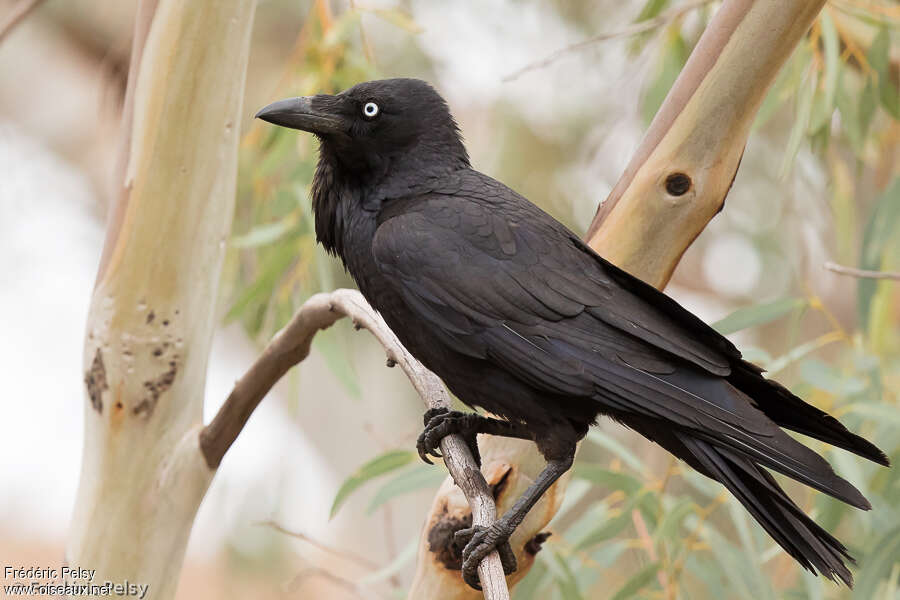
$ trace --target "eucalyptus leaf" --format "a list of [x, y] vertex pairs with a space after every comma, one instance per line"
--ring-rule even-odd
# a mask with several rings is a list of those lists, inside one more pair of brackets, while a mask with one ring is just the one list
[[532, 568], [522, 581], [514, 588], [513, 595], [513, 600], [541, 600], [547, 596], [542, 595], [538, 595], [542, 588], [547, 582], [549, 578], [549, 571], [543, 562], [536, 561]]
[[890, 575], [893, 568], [900, 560], [900, 526], [888, 531], [873, 544], [873, 551], [867, 555], [857, 576], [852, 598], [860, 600], [869, 600], [875, 597], [875, 593], [883, 579]]
[[252, 248], [272, 243], [276, 241], [292, 229], [295, 224], [292, 219], [286, 218], [278, 222], [261, 225], [255, 227], [247, 233], [233, 237], [231, 241], [232, 246], [239, 248]]
[[553, 557], [557, 567], [555, 580], [556, 580], [558, 588], [563, 600], [585, 600], [580, 592], [577, 580], [574, 574], [561, 554], [554, 552]]
[[353, 398], [359, 399], [362, 395], [362, 390], [359, 384], [357, 375], [352, 362], [351, 346], [345, 336], [341, 335], [341, 331], [348, 326], [348, 323], [339, 321], [337, 325], [319, 332], [313, 340], [313, 347], [323, 358], [329, 370]]
[[890, 74], [890, 43], [891, 45], [890, 34], [887, 27], [881, 27], [872, 42], [867, 57], [870, 65], [878, 76], [878, 85], [879, 97], [884, 108], [896, 119], [900, 119], [900, 91]]
[[788, 140], [780, 171], [783, 178], [790, 170], [805, 134], [809, 126], [813, 103], [818, 83], [818, 78], [814, 76], [812, 81], [805, 85], [801, 85], [797, 100], [797, 105], [795, 119]]
[[[859, 267], [868, 270], [877, 270], [881, 269], [883, 257], [889, 243], [900, 230], [900, 177], [896, 177], [888, 188], [877, 200], [864, 234]], [[859, 318], [864, 327], [868, 326], [872, 300], [876, 290], [878, 281], [861, 277], [857, 283], [857, 299]]]
[[697, 510], [697, 506], [695, 502], [689, 498], [682, 498], [672, 507], [667, 509], [660, 524], [654, 532], [654, 536], [659, 540], [668, 540], [675, 541], [680, 531], [683, 519]]
[[575, 467], [573, 474], [574, 477], [589, 481], [594, 484], [602, 486], [609, 490], [620, 490], [629, 495], [633, 494], [643, 487], [643, 483], [636, 478], [626, 473], [612, 471], [595, 464], [580, 464]]
[[413, 451], [399, 450], [392, 450], [378, 456], [359, 467], [351, 476], [346, 479], [340, 487], [334, 499], [331, 509], [329, 518], [333, 518], [341, 506], [354, 491], [370, 480], [400, 468], [410, 463], [417, 456]]
[[666, 34], [665, 44], [657, 68], [657, 72], [651, 84], [644, 92], [641, 104], [641, 110], [644, 121], [648, 124], [655, 115], [686, 62], [689, 52], [687, 44], [678, 29], [669, 29]]
[[785, 298], [776, 301], [744, 307], [733, 312], [724, 318], [712, 324], [713, 328], [721, 334], [726, 335], [751, 327], [767, 324], [780, 318], [793, 311], [807, 306], [807, 300], [800, 298]]
[[418, 536], [415, 536], [397, 555], [390, 563], [381, 569], [367, 575], [359, 581], [359, 585], [367, 585], [388, 579], [396, 575], [405, 567], [415, 559], [418, 547]]
[[640, 590], [654, 582], [660, 567], [660, 562], [654, 562], [645, 566], [624, 583], [609, 600], [627, 600], [633, 597]]
[[641, 460], [635, 454], [619, 441], [601, 430], [597, 428], [592, 428], [586, 436], [586, 440], [610, 451], [623, 461], [627, 465], [640, 473], [644, 472], [645, 468]]
[[878, 105], [878, 98], [875, 86], [871, 78], [867, 78], [859, 99], [859, 126], [861, 137], [865, 137], [873, 118]]
[[838, 396], [843, 396], [859, 394], [866, 388], [867, 383], [864, 379], [843, 373], [820, 360], [812, 358], [804, 361], [800, 366], [800, 373], [803, 379], [820, 389]]
[[382, 485], [376, 493], [368, 506], [367, 513], [370, 514], [385, 503], [398, 496], [427, 488], [437, 488], [443, 481], [447, 475], [447, 471], [433, 465], [418, 464], [400, 473]]
[[822, 11], [820, 19], [825, 60], [824, 89], [820, 96], [821, 102], [816, 114], [811, 118], [809, 130], [814, 133], [828, 124], [835, 107], [841, 64], [839, 55], [840, 47], [837, 31], [833, 20], [830, 15], [829, 11]]

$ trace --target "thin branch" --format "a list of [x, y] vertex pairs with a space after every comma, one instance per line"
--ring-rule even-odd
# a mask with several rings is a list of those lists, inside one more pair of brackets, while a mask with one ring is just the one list
[[570, 45], [556, 51], [544, 58], [531, 63], [504, 77], [501, 81], [506, 82], [511, 81], [530, 71], [546, 67], [568, 54], [600, 42], [622, 37], [628, 37], [649, 31], [668, 24], [690, 11], [711, 2], [713, 0], [692, 0], [682, 5], [674, 7], [661, 13], [656, 17], [635, 23], [617, 31], [604, 33]]
[[[450, 408], [449, 396], [440, 380], [413, 357], [402, 345], [384, 321], [357, 290], [340, 289], [333, 292], [316, 294], [303, 304], [287, 326], [274, 337], [257, 360], [238, 382], [212, 421], [200, 433], [200, 446], [208, 465], [213, 469], [217, 468], [228, 449], [233, 443], [259, 402], [286, 372], [308, 356], [312, 340], [317, 332], [327, 328], [344, 316], [351, 318], [356, 327], [368, 329], [385, 349], [388, 365], [399, 365], [428, 408]], [[474, 524], [488, 527], [496, 518], [496, 506], [490, 490], [467, 446], [460, 436], [454, 434], [444, 438], [440, 445], [444, 461], [456, 483], [462, 490], [472, 510]], [[494, 551], [484, 558], [479, 566], [479, 576], [486, 600], [509, 600], [509, 593], [498, 553]]]
[[876, 279], [882, 279], [900, 281], [900, 272], [892, 271], [876, 271], [859, 269], [845, 266], [830, 262], [826, 262], [823, 267], [830, 271], [840, 274], [859, 278]]
[[353, 561], [373, 571], [380, 569], [379, 565], [365, 557], [352, 552], [335, 548], [317, 540], [306, 534], [300, 532], [289, 530], [273, 520], [255, 522], [256, 525], [269, 527], [280, 533], [303, 541], [325, 552], [337, 557]]
[[10, 11], [0, 23], [0, 44], [4, 38], [34, 10], [44, 0], [20, 0]]

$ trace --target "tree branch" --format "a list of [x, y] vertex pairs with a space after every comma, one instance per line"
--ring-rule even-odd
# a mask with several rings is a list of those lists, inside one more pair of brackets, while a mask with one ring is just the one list
[[845, 266], [831, 262], [827, 262], [822, 266], [827, 270], [843, 275], [851, 276], [859, 278], [895, 280], [900, 282], [900, 272], [888, 271], [876, 271], [859, 269]]
[[503, 82], [513, 81], [529, 71], [547, 67], [570, 53], [580, 50], [600, 42], [622, 37], [627, 37], [650, 31], [664, 25], [669, 24], [691, 10], [709, 3], [713, 0], [692, 0], [681, 5], [669, 9], [652, 18], [634, 23], [617, 31], [600, 34], [557, 50], [544, 58], [526, 65], [503, 78]]
[[[449, 396], [440, 380], [420, 363], [407, 351], [382, 319], [357, 290], [340, 289], [333, 292], [316, 294], [304, 303], [286, 327], [275, 336], [257, 360], [239, 381], [214, 418], [200, 433], [200, 447], [210, 469], [217, 468], [228, 449], [235, 440], [259, 402], [285, 373], [308, 356], [312, 340], [317, 332], [329, 327], [342, 317], [350, 317], [357, 328], [364, 328], [371, 332], [385, 349], [389, 366], [399, 365], [428, 408], [450, 407]], [[441, 450], [445, 463], [472, 510], [474, 525], [490, 526], [496, 518], [496, 507], [492, 493], [464, 441], [456, 434], [442, 439]], [[486, 600], [508, 600], [509, 594], [498, 554], [494, 551], [484, 559], [478, 568]]]
[[10, 11], [0, 24], [0, 44], [4, 40], [6, 36], [32, 12], [36, 8], [41, 4], [43, 0], [20, 0]]
[[660, 288], [665, 286], [684, 252], [722, 206], [734, 180], [753, 121], [772, 81], [807, 31], [824, 4], [824, 0], [729, 0], [719, 9], [702, 36], [615, 187], [600, 206], [585, 237], [593, 249], [618, 266]]

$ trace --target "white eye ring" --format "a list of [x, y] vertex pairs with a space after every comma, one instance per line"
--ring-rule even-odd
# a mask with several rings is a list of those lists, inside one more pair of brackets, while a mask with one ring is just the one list
[[380, 110], [379, 106], [374, 102], [367, 102], [363, 108], [363, 113], [365, 117], [370, 119], [375, 118], [379, 114]]

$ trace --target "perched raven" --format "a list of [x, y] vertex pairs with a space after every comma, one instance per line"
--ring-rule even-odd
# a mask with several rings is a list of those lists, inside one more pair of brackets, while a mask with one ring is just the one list
[[362, 292], [412, 354], [438, 375], [465, 404], [485, 409], [499, 418], [445, 411], [428, 411], [419, 445], [420, 456], [435, 455], [441, 438], [452, 431], [464, 435], [477, 454], [477, 432], [533, 440], [548, 462], [545, 469], [509, 512], [489, 527], [464, 530], [463, 575], [469, 584], [478, 587], [477, 564], [496, 547], [508, 573], [516, 567], [507, 538], [549, 486], [572, 465], [575, 446], [600, 415], [606, 415], [657, 443], [701, 473], [723, 484], [786, 552], [807, 569], [852, 584], [846, 547], [811, 520], [784, 492], [767, 469], [774, 470], [863, 510], [871, 505], [853, 485], [836, 475], [824, 459], [783, 431], [782, 427], [829, 443], [886, 466], [887, 457], [871, 443], [845, 429], [836, 419], [799, 399], [746, 361], [730, 342], [665, 295], [603, 259], [564, 226], [513, 190], [472, 168], [458, 128], [444, 100], [425, 82], [411, 78], [364, 82], [339, 94], [287, 99], [264, 107], [256, 116], [275, 124], [310, 132], [320, 139], [320, 156], [311, 191], [317, 239], [327, 251], [340, 257]]

